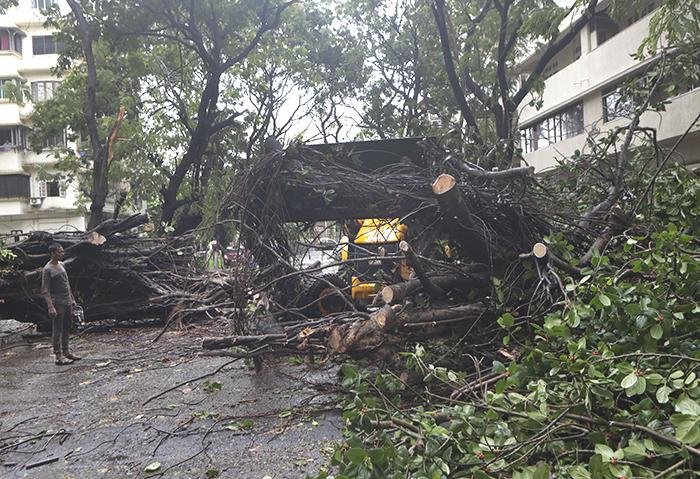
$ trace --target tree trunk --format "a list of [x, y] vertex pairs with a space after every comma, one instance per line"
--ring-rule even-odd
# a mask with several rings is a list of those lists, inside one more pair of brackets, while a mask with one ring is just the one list
[[[430, 281], [441, 290], [445, 292], [454, 289], [464, 289], [483, 286], [487, 283], [487, 276], [477, 273], [471, 276], [451, 275], [430, 277]], [[390, 304], [398, 303], [407, 297], [417, 293], [422, 290], [423, 285], [419, 279], [414, 279], [408, 281], [384, 287], [380, 293], [385, 303]]]
[[93, 33], [84, 15], [80, 4], [75, 0], [67, 0], [72, 12], [73, 12], [81, 39], [81, 43], [87, 71], [85, 110], [84, 114], [91, 144], [93, 165], [92, 184], [90, 194], [91, 202], [88, 229], [92, 229], [103, 220], [103, 210], [108, 192], [107, 174], [108, 170], [108, 152], [100, 138], [96, 116], [96, 101], [97, 81], [96, 64], [93, 51]]
[[437, 199], [443, 216], [443, 220], [452, 231], [455, 239], [459, 244], [464, 254], [479, 262], [489, 263], [491, 255], [481, 227], [475, 223], [469, 206], [463, 196], [455, 178], [448, 174], [441, 174], [434, 182], [432, 186], [433, 192]]
[[405, 241], [401, 241], [399, 245], [400, 250], [404, 253], [410, 265], [421, 283], [423, 287], [430, 296], [436, 299], [440, 299], [444, 298], [444, 291], [432, 282], [426, 273], [418, 257], [413, 250], [409, 243]]
[[201, 163], [209, 142], [217, 110], [216, 104], [219, 98], [219, 91], [220, 73], [211, 73], [200, 98], [197, 120], [197, 124], [191, 137], [186, 151], [170, 177], [167, 186], [162, 189], [163, 202], [162, 207], [160, 228], [171, 223], [179, 206], [177, 196], [181, 186], [193, 165]]

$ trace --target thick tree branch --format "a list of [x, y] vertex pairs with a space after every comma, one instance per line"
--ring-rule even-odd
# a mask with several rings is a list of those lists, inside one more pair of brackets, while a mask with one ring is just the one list
[[469, 135], [474, 142], [478, 145], [483, 145], [484, 141], [473, 113], [468, 103], [458, 79], [450, 45], [450, 41], [445, 18], [445, 7], [444, 0], [435, 0], [431, 6], [438, 30], [440, 38], [442, 52], [446, 70], [452, 91], [461, 113], [467, 123], [469, 130]]
[[570, 43], [573, 39], [584, 27], [594, 15], [598, 0], [589, 0], [587, 7], [580, 17], [571, 26], [565, 34], [551, 41], [546, 48], [531, 73], [514, 96], [511, 107], [515, 110], [525, 97], [531, 90], [536, 82], [540, 77], [545, 68], [552, 58]]

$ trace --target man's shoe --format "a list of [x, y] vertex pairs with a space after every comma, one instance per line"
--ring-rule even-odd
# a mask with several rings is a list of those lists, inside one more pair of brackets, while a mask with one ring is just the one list
[[65, 353], [64, 356], [66, 358], [73, 361], [77, 361], [83, 358], [74, 355], [70, 353]]
[[73, 362], [74, 361], [61, 355], [57, 355], [56, 357], [55, 364], [58, 365], [65, 365], [72, 364]]

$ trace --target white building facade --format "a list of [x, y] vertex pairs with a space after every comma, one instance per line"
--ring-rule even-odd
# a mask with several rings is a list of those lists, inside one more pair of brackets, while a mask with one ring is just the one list
[[[607, 1], [602, 2], [593, 20], [586, 25], [577, 37], [550, 62], [544, 72], [546, 78], [539, 108], [529, 105], [531, 98], [527, 98], [520, 107], [519, 125], [524, 161], [540, 172], [556, 167], [558, 160], [572, 156], [576, 150], [586, 152], [586, 138], [626, 125], [630, 121], [624, 117], [616, 87], [623, 81], [641, 74], [654, 59], [637, 60], [633, 56], [649, 32], [649, 22], [661, 0], [649, 0], [641, 10], [630, 9], [627, 19], [615, 21], [606, 13]], [[670, 99], [665, 112], [646, 112], [641, 117], [640, 126], [656, 128], [658, 140], [665, 146], [670, 146], [686, 131], [700, 110], [700, 85], [682, 86]], [[692, 168], [700, 166], [700, 124], [695, 124], [676, 152], [674, 159]], [[534, 56], [524, 63], [523, 68], [526, 72], [538, 58]]]
[[[63, 230], [84, 230], [86, 226], [86, 215], [78, 209], [78, 191], [75, 185], [62, 180], [60, 173], [56, 168], [56, 160], [53, 149], [65, 146], [65, 135], [47, 142], [46, 149], [39, 154], [32, 151], [29, 144], [31, 132], [31, 114], [34, 105], [51, 97], [60, 80], [51, 74], [51, 70], [56, 64], [61, 46], [54, 36], [53, 31], [44, 27], [45, 18], [41, 10], [57, 3], [62, 10], [68, 8], [61, 0], [20, 0], [18, 6], [11, 8], [0, 17], [0, 235], [18, 235], [37, 230], [53, 232]], [[23, 90], [29, 92], [31, 98], [19, 98], [17, 92]]]

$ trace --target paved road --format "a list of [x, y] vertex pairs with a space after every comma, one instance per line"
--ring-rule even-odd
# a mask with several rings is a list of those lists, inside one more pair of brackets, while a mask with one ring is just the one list
[[[335, 381], [336, 371], [331, 367], [313, 369], [284, 360], [267, 364], [261, 373], [256, 373], [242, 361], [230, 365], [208, 381], [194, 381], [142, 407], [146, 399], [177, 384], [215, 370], [231, 358], [198, 357], [200, 338], [212, 334], [212, 326], [199, 326], [190, 330], [167, 333], [155, 346], [150, 342], [158, 330], [126, 330], [90, 335], [74, 340], [75, 352], [84, 355], [84, 360], [69, 366], [54, 366], [47, 339], [0, 348], [0, 478], [91, 478], [158, 477], [144, 472], [146, 466], [159, 461], [161, 478], [203, 478], [212, 477], [233, 478], [301, 478], [325, 465], [333, 442], [340, 439], [340, 419], [334, 407], [337, 400], [329, 391]], [[27, 465], [57, 457], [56, 462], [27, 469]]]

